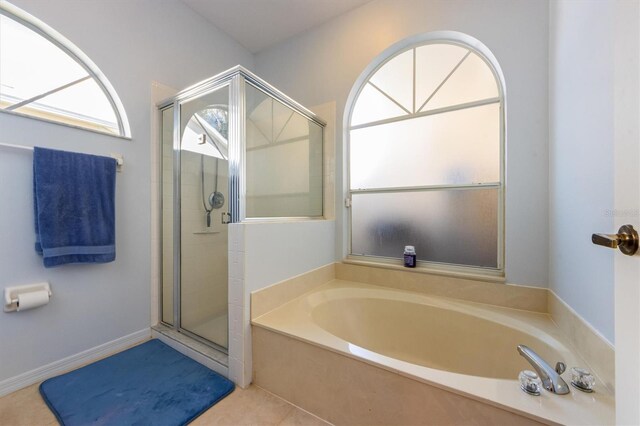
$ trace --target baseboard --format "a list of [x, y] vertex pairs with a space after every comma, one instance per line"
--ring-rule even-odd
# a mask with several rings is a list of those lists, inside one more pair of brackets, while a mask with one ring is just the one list
[[149, 339], [151, 335], [150, 328], [146, 328], [130, 334], [70, 356], [4, 380], [0, 382], [0, 396], [2, 396], [68, 371], [87, 364], [122, 350], [135, 344]]

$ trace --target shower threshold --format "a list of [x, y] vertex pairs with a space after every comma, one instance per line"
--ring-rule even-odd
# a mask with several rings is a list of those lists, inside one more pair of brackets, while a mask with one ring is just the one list
[[158, 339], [187, 356], [221, 374], [228, 378], [228, 355], [220, 350], [214, 348], [198, 340], [163, 324], [158, 324], [152, 327], [152, 337]]

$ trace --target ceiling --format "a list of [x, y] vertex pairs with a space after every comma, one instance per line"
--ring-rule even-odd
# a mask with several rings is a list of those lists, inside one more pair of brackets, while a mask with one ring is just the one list
[[236, 40], [251, 52], [256, 53], [290, 37], [306, 31], [327, 21], [339, 15], [366, 3], [371, 0], [181, 0], [195, 11]]

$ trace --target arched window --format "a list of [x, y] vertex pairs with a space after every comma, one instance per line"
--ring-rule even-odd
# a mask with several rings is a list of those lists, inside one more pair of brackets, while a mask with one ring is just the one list
[[123, 106], [114, 89], [95, 64], [74, 45], [50, 27], [25, 12], [6, 2], [1, 2], [0, 7], [0, 111], [11, 112], [119, 136], [130, 137], [130, 129]]
[[402, 258], [404, 245], [415, 245], [419, 262], [461, 266], [502, 273], [503, 265], [504, 135], [504, 91], [497, 67], [479, 48], [481, 44], [467, 36], [453, 37], [428, 39], [385, 52], [365, 71], [352, 91], [346, 120], [349, 158], [350, 256], [386, 259]]

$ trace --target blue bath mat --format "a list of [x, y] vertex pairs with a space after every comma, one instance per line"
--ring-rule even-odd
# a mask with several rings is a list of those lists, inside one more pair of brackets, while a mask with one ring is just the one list
[[230, 381], [195, 361], [185, 356], [155, 338], [145, 343], [68, 373], [44, 381], [40, 386], [40, 393], [61, 424], [66, 426], [79, 425], [161, 425], [174, 426], [188, 423], [234, 390], [234, 384]]

